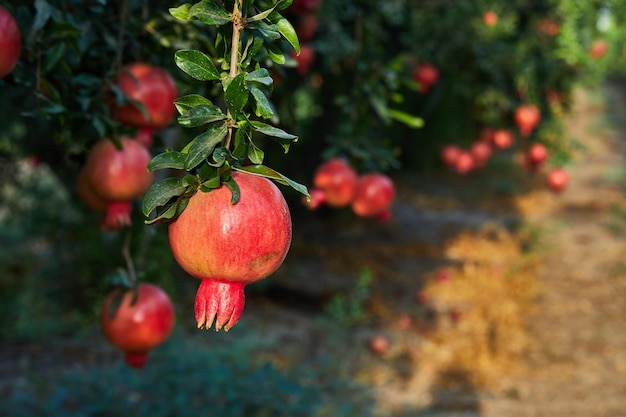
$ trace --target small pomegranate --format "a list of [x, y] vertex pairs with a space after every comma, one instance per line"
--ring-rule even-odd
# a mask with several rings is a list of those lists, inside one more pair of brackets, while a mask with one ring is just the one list
[[514, 141], [514, 137], [512, 132], [508, 130], [504, 129], [500, 129], [494, 131], [492, 135], [492, 142], [495, 148], [501, 150], [508, 148], [512, 145]]
[[589, 56], [593, 59], [599, 59], [605, 55], [608, 49], [608, 46], [605, 40], [601, 39], [596, 39], [598, 40], [594, 40], [589, 49]]
[[293, 53], [292, 56], [297, 63], [297, 72], [302, 76], [306, 75], [309, 71], [311, 66], [315, 59], [315, 52], [313, 48], [309, 45], [305, 44], [306, 45], [301, 45], [299, 54]]
[[365, 217], [378, 217], [381, 221], [389, 219], [390, 207], [395, 197], [395, 188], [391, 179], [382, 173], [369, 173], [360, 177], [357, 184], [355, 196], [352, 205], [352, 209], [358, 216]]
[[282, 194], [272, 182], [265, 178], [246, 173], [234, 172], [232, 176], [239, 186], [241, 199], [235, 204], [231, 204], [231, 191], [224, 185], [209, 192], [198, 192], [191, 197], [185, 211], [170, 223], [168, 230], [171, 249], [176, 260], [187, 273], [201, 280], [195, 302], [195, 312], [198, 328], [210, 328], [215, 322], [215, 328], [228, 330], [236, 324], [243, 310], [245, 301], [244, 286], [265, 278], [272, 273], [282, 264], [291, 243], [291, 219], [287, 204]]
[[455, 145], [446, 145], [441, 149], [440, 156], [442, 161], [448, 169], [453, 170], [455, 169], [457, 160], [463, 149]]
[[125, 360], [128, 365], [137, 368], [143, 367], [147, 360], [148, 352], [163, 343], [169, 336], [173, 328], [175, 320], [175, 314], [173, 305], [167, 294], [160, 287], [150, 284], [139, 284], [135, 290], [130, 289], [124, 291], [117, 289], [111, 292], [106, 298], [101, 308], [100, 317], [101, 330], [106, 339], [113, 345], [125, 352]]
[[496, 13], [492, 11], [486, 11], [483, 16], [483, 20], [485, 24], [486, 25], [491, 27], [496, 25], [498, 20], [498, 17]]
[[416, 295], [416, 301], [421, 304], [426, 304], [430, 299], [430, 298], [428, 294], [425, 290], [420, 290]]
[[560, 168], [554, 168], [547, 173], [546, 178], [546, 183], [551, 190], [556, 193], [560, 193], [568, 186], [569, 182], [569, 174], [564, 169]]
[[149, 148], [152, 146], [153, 141], [154, 129], [150, 128], [140, 127], [136, 135], [131, 139], [133, 139], [143, 145], [144, 147]]
[[130, 225], [131, 201], [141, 197], [152, 184], [153, 174], [147, 171], [147, 166], [151, 159], [151, 155], [145, 147], [136, 141], [123, 136], [120, 140], [122, 148], [118, 150], [112, 140], [104, 139], [96, 143], [90, 151], [83, 169], [84, 181], [88, 184], [95, 195], [106, 202], [107, 206], [103, 217], [101, 227], [106, 230], [117, 230], [121, 227]]
[[0, 5], [0, 79], [12, 72], [18, 62], [21, 52], [21, 36], [18, 25], [10, 12], [5, 8]]
[[450, 281], [451, 277], [451, 273], [449, 269], [447, 268], [442, 268], [436, 271], [435, 278], [438, 282], [446, 282]]
[[549, 19], [542, 19], [537, 23], [537, 28], [539, 32], [552, 37], [557, 36], [560, 32], [560, 27], [559, 23], [553, 20]]
[[412, 78], [418, 83], [419, 83], [420, 93], [425, 94], [438, 82], [439, 78], [439, 72], [437, 68], [431, 63], [426, 62], [419, 65], [413, 70], [412, 74]]
[[296, 27], [296, 31], [300, 42], [305, 43], [314, 40], [319, 24], [317, 14], [313, 13], [308, 13], [301, 16], [298, 23]]
[[310, 200], [303, 199], [305, 204], [310, 210], [314, 210], [322, 206], [326, 201], [326, 196], [323, 190], [316, 189], [309, 189]]
[[539, 123], [541, 118], [541, 114], [538, 108], [534, 105], [530, 105], [522, 105], [517, 108], [515, 112], [515, 120], [518, 127], [522, 136], [527, 137], [532, 133], [535, 128]]
[[348, 205], [354, 198], [356, 192], [357, 180], [357, 175], [353, 168], [344, 160], [339, 158], [332, 158], [319, 166], [314, 174], [313, 183], [316, 189], [323, 191], [324, 195], [324, 202], [333, 207], [342, 207]]
[[491, 156], [492, 152], [492, 148], [488, 142], [482, 140], [478, 140], [473, 143], [470, 148], [470, 152], [475, 162], [477, 168], [483, 167], [487, 162]]
[[548, 158], [549, 155], [546, 147], [541, 143], [535, 143], [530, 146], [526, 154], [524, 161], [526, 162], [526, 166], [528, 170], [533, 171], [537, 170]]
[[111, 100], [111, 112], [118, 121], [126, 125], [150, 128], [157, 130], [165, 127], [171, 123], [176, 112], [173, 102], [178, 96], [176, 85], [169, 73], [163, 69], [149, 64], [139, 62], [128, 65], [120, 72], [118, 81], [120, 90], [132, 99], [142, 104], [149, 115], [148, 119], [141, 110], [131, 103], [127, 103], [117, 109]]
[[472, 154], [468, 151], [462, 150], [458, 157], [456, 161], [455, 170], [459, 175], [464, 175], [468, 173], [473, 170], [476, 166], [474, 158]]
[[375, 354], [379, 356], [384, 356], [390, 352], [391, 348], [391, 343], [388, 338], [382, 335], [376, 335], [371, 337], [368, 343], [370, 350]]

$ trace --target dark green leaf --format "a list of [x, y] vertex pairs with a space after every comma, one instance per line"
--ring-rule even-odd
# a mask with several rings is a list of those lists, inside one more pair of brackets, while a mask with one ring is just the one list
[[189, 149], [185, 162], [185, 169], [190, 170], [196, 167], [212, 153], [214, 149], [224, 138], [227, 132], [227, 128], [225, 123], [220, 124], [214, 124], [209, 126], [207, 130], [196, 137], [193, 141], [193, 143]]
[[282, 0], [278, 2], [277, 7], [278, 10], [283, 10], [287, 8], [292, 5], [293, 0]]
[[281, 35], [277, 26], [272, 24], [268, 24], [262, 21], [258, 21], [252, 23], [247, 26], [248, 28], [257, 30], [266, 40], [276, 40], [280, 39]]
[[294, 181], [274, 170], [268, 167], [261, 165], [250, 165], [246, 166], [238, 167], [233, 167], [234, 170], [245, 172], [255, 175], [265, 177], [273, 180], [284, 185], [287, 185], [304, 195], [310, 197], [307, 189], [305, 186]]
[[191, 109], [197, 106], [202, 105], [214, 105], [211, 101], [204, 97], [200, 95], [196, 94], [190, 94], [177, 98], [174, 103], [180, 115]]
[[249, 93], [244, 83], [245, 73], [241, 72], [236, 77], [231, 80], [226, 89], [224, 95], [224, 99], [227, 107], [233, 118], [237, 119], [248, 100]]
[[233, 157], [237, 159], [242, 159], [248, 155], [248, 149], [247, 151], [249, 140], [248, 141], [249, 133], [248, 129], [244, 128], [244, 124], [243, 123], [238, 130], [237, 128], [234, 138], [234, 144], [233, 142], [234, 149], [232, 153]]
[[180, 198], [175, 202], [170, 205], [166, 210], [153, 219], [147, 220], [144, 223], [148, 225], [151, 225], [174, 219], [180, 215], [188, 205], [190, 197], [185, 196]]
[[142, 211], [145, 216], [147, 216], [155, 209], [160, 206], [163, 206], [174, 197], [179, 196], [186, 192], [186, 187], [182, 185], [182, 180], [179, 178], [169, 177], [155, 183], [149, 188], [144, 197], [142, 203]]
[[234, 179], [234, 178], [230, 177], [229, 179], [223, 182], [229, 189], [231, 192], [231, 204], [236, 204], [239, 200], [241, 195], [240, 194], [240, 190], [238, 185]]
[[253, 37], [253, 41], [252, 45], [248, 48], [247, 54], [245, 58], [242, 62], [242, 67], [246, 68], [255, 57], [262, 48], [264, 43], [264, 39], [259, 36]]
[[178, 122], [181, 126], [189, 128], [197, 127], [209, 123], [226, 119], [227, 115], [223, 114], [220, 108], [212, 104], [208, 105], [204, 104], [195, 107], [178, 117]]
[[264, 152], [253, 143], [251, 141], [248, 148], [248, 157], [252, 163], [258, 165], [263, 163], [264, 157]]
[[281, 65], [285, 64], [286, 60], [284, 55], [280, 48], [276, 46], [271, 44], [265, 43], [265, 47], [267, 51], [268, 55], [272, 61], [276, 63]]
[[262, 90], [256, 87], [250, 86], [248, 88], [254, 98], [256, 103], [255, 110], [255, 114], [260, 117], [267, 119], [274, 117], [274, 110], [269, 100], [263, 92]]
[[424, 124], [423, 119], [401, 111], [390, 109], [389, 108], [388, 113], [389, 117], [403, 123], [412, 128], [421, 128]]
[[186, 156], [185, 154], [175, 151], [170, 151], [163, 153], [159, 154], [152, 158], [152, 159], [148, 165], [148, 171], [154, 171], [160, 169], [170, 168], [177, 169], [184, 169], [184, 163]]
[[265, 86], [269, 86], [273, 84], [273, 80], [269, 74], [266, 68], [260, 68], [249, 73], [245, 75], [245, 79], [246, 83], [257, 83]]
[[186, 3], [178, 7], [169, 9], [169, 13], [174, 17], [183, 20], [191, 20], [191, 16], [190, 18], [189, 13], [191, 6], [193, 5]]
[[62, 59], [65, 54], [66, 50], [66, 43], [57, 43], [50, 48], [47, 52], [44, 64], [44, 72], [50, 71], [52, 69], [56, 66], [58, 62]]
[[193, 5], [189, 11], [189, 17], [191, 18], [195, 17], [202, 22], [208, 25], [224, 25], [232, 20], [232, 15], [226, 11], [218, 1], [214, 0], [204, 0]]
[[274, 5], [274, 6], [249, 18], [247, 22], [252, 22], [259, 21], [266, 18], [273, 12], [277, 5]]
[[187, 49], [188, 50], [180, 50], [175, 53], [175, 62], [178, 67], [186, 73], [195, 79], [202, 81], [218, 80], [220, 77], [219, 73], [209, 56], [200, 51]]
[[270, 16], [269, 20], [277, 27], [279, 32], [291, 45], [298, 54], [300, 53], [300, 47], [298, 37], [295, 29], [288, 20], [278, 13], [276, 12]]
[[290, 134], [281, 129], [272, 126], [261, 122], [255, 121], [250, 121], [250, 124], [255, 131], [265, 134], [265, 135], [274, 137], [293, 141], [297, 141], [298, 137], [295, 135]]

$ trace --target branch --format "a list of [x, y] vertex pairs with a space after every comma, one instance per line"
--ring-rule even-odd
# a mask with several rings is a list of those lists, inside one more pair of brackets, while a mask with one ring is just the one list
[[[239, 52], [240, 32], [244, 26], [244, 22], [240, 10], [240, 4], [241, 0], [235, 0], [232, 16], [233, 24], [233, 30], [231, 42], [231, 54], [229, 74], [229, 78], [231, 80], [237, 76], [238, 72]], [[229, 123], [228, 128], [228, 133], [224, 145], [227, 150], [230, 146], [233, 129], [232, 123]], [[228, 111], [229, 121], [231, 120], [230, 115]]]

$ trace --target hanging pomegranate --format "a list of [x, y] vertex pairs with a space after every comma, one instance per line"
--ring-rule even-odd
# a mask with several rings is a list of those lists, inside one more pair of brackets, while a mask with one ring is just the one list
[[541, 118], [541, 114], [539, 109], [534, 105], [521, 105], [516, 109], [515, 114], [515, 121], [519, 129], [522, 136], [526, 137], [530, 136], [530, 135], [539, 123]]
[[0, 79], [12, 72], [18, 62], [21, 52], [21, 36], [18, 25], [10, 12], [5, 8], [0, 5]]
[[313, 181], [314, 187], [324, 193], [324, 202], [330, 206], [335, 207], [342, 207], [348, 205], [353, 199], [356, 191], [357, 179], [357, 175], [353, 168], [344, 160], [339, 158], [332, 158], [319, 166], [314, 175]]
[[354, 198], [352, 204], [352, 208], [355, 214], [362, 217], [374, 217], [381, 221], [390, 219], [390, 207], [394, 200], [395, 196], [395, 188], [391, 179], [382, 173], [370, 173], [361, 176], [358, 181]]
[[437, 68], [431, 63], [425, 62], [415, 67], [412, 73], [413, 80], [419, 83], [419, 88], [420, 93], [425, 94], [438, 82], [439, 78], [439, 72]]
[[501, 150], [508, 148], [512, 145], [514, 141], [514, 137], [512, 132], [508, 130], [504, 129], [500, 129], [494, 131], [491, 137], [492, 138], [492, 142], [495, 148]]

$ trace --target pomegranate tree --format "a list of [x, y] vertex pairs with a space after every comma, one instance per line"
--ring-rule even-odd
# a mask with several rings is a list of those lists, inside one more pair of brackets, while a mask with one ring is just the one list
[[528, 104], [518, 106], [515, 112], [515, 121], [519, 129], [522, 136], [526, 137], [530, 136], [530, 135], [539, 123], [541, 118], [541, 114], [539, 109], [534, 105]]
[[425, 94], [438, 82], [439, 78], [439, 72], [437, 68], [431, 63], [425, 62], [415, 67], [412, 73], [412, 78], [419, 84], [421, 93]]
[[386, 220], [390, 217], [390, 209], [395, 197], [395, 188], [391, 179], [382, 173], [369, 173], [361, 176], [358, 181], [354, 198], [351, 207], [355, 214], [362, 217], [374, 217], [381, 221]]
[[125, 125], [149, 128], [156, 130], [163, 128], [170, 124], [175, 114], [176, 110], [173, 102], [178, 96], [176, 85], [169, 73], [163, 69], [146, 63], [138, 62], [126, 66], [118, 75], [118, 88], [132, 100], [142, 105], [144, 109], [140, 108], [130, 101], [118, 107], [111, 102], [111, 112], [118, 121]]
[[195, 312], [198, 328], [210, 328], [215, 322], [215, 328], [228, 330], [236, 324], [244, 308], [244, 286], [265, 278], [276, 270], [282, 263], [288, 251], [291, 240], [291, 219], [287, 204], [278, 188], [269, 179], [242, 172], [234, 172], [232, 176], [240, 190], [240, 200], [235, 204], [231, 204], [231, 191], [224, 185], [209, 192], [197, 192], [191, 197], [185, 210], [169, 226], [169, 241], [175, 259], [186, 272], [201, 280], [195, 302]]
[[118, 149], [113, 141], [106, 139], [101, 140], [94, 145], [88, 155], [79, 180], [84, 183], [81, 187], [83, 191], [90, 190], [93, 197], [107, 202], [101, 225], [104, 230], [116, 230], [131, 223], [130, 216], [132, 201], [141, 197], [152, 184], [153, 173], [146, 171], [151, 156], [147, 149], [137, 141], [126, 137], [121, 137], [119, 142], [122, 148]]
[[314, 175], [313, 184], [316, 189], [322, 191], [324, 196], [323, 201], [330, 206], [335, 207], [341, 207], [346, 206], [351, 203], [355, 195], [357, 182], [357, 175], [353, 168], [345, 160], [338, 158], [332, 158], [318, 167]]
[[21, 52], [21, 36], [16, 21], [10, 12], [5, 8], [0, 5], [0, 79], [12, 72], [18, 62]]
[[143, 367], [147, 360], [148, 352], [163, 343], [169, 336], [173, 328], [175, 320], [174, 307], [168, 295], [160, 287], [150, 284], [140, 284], [134, 289], [117, 289], [111, 292], [105, 299], [100, 312], [101, 332], [110, 343], [125, 352], [125, 360], [128, 365], [137, 368]]

